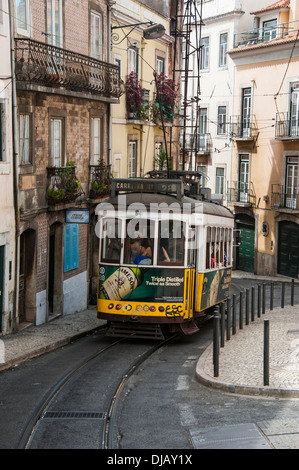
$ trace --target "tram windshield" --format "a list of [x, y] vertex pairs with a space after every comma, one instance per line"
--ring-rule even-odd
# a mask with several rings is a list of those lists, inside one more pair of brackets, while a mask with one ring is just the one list
[[124, 247], [124, 264], [132, 264], [153, 265], [154, 240], [154, 222], [150, 220], [143, 219], [142, 221], [136, 223], [134, 219], [127, 221], [126, 228], [126, 237]]
[[121, 219], [106, 219], [103, 223], [103, 232], [102, 255], [102, 260], [115, 263], [119, 263], [121, 254], [121, 236], [120, 238], [121, 230]]
[[184, 261], [184, 244], [183, 223], [179, 221], [166, 220], [159, 222], [159, 241], [158, 260], [158, 264], [168, 264], [183, 265]]

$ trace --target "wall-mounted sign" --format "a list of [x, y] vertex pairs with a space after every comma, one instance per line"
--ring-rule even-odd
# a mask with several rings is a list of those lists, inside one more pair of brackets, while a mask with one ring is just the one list
[[66, 223], [83, 223], [88, 224], [89, 222], [89, 210], [66, 210]]

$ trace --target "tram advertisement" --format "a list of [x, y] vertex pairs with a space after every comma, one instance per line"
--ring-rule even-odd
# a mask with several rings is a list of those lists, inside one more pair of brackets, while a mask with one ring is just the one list
[[220, 269], [215, 271], [204, 273], [203, 278], [203, 283], [201, 301], [201, 305], [200, 309], [203, 310], [220, 302], [225, 299], [229, 296], [229, 292], [231, 279], [231, 268], [226, 269]]
[[145, 268], [123, 266], [119, 267], [111, 266], [100, 266], [99, 271], [99, 298], [112, 300], [116, 301], [120, 300], [170, 302], [183, 302], [184, 290], [184, 269]]

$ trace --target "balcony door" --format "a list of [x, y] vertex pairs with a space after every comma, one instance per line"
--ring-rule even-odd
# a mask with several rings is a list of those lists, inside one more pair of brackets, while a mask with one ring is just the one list
[[57, 47], [63, 47], [63, 31], [62, 0], [47, 0], [47, 23], [48, 43]]
[[59, 167], [63, 166], [64, 162], [64, 152], [63, 135], [64, 123], [63, 119], [59, 118], [51, 118], [51, 137], [50, 160], [50, 165], [53, 166]]
[[244, 88], [243, 90], [242, 103], [242, 123], [241, 136], [245, 138], [250, 137], [251, 135], [251, 88]]
[[286, 185], [285, 198], [286, 196], [285, 204], [287, 208], [292, 209], [297, 209], [298, 185], [298, 157], [287, 157], [286, 176]]
[[245, 203], [249, 202], [249, 155], [247, 154], [241, 154], [240, 156], [239, 171], [239, 201]]
[[291, 94], [291, 117], [290, 121], [291, 129], [291, 136], [299, 136], [299, 82], [293, 84]]

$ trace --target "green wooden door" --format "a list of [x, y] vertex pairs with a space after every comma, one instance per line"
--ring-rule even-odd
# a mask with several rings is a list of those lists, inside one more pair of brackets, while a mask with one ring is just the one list
[[254, 219], [247, 217], [241, 217], [236, 220], [237, 224], [237, 227], [240, 231], [241, 243], [237, 250], [237, 269], [239, 269], [248, 272], [254, 272], [255, 245], [255, 234]]

